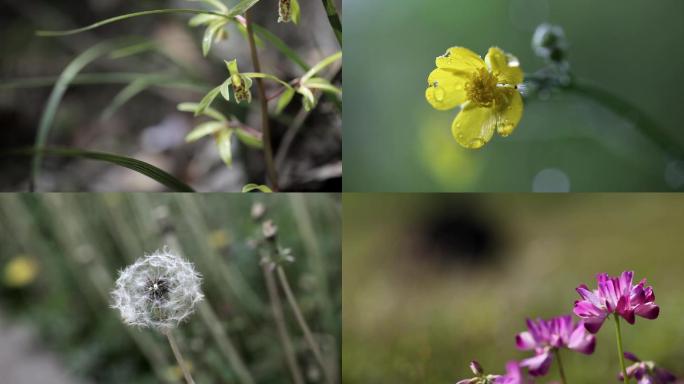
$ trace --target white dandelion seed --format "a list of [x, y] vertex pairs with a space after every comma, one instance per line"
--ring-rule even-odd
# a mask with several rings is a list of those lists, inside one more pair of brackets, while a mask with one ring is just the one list
[[194, 265], [180, 257], [171, 253], [166, 248], [139, 259], [133, 264], [121, 271], [115, 287], [111, 294], [113, 301], [113, 308], [118, 309], [125, 324], [167, 332], [178, 325], [194, 312], [195, 305], [204, 299], [201, 289], [201, 276], [195, 269]]

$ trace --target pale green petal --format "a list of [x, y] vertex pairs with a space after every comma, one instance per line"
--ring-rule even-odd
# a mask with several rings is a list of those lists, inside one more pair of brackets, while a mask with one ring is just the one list
[[428, 78], [428, 87], [425, 94], [427, 101], [431, 104], [433, 108], [440, 110], [446, 110], [451, 109], [465, 102], [466, 98], [465, 86], [467, 82], [468, 78], [464, 75], [451, 71], [438, 68], [431, 72]]
[[507, 54], [499, 48], [495, 47], [491, 47], [485, 57], [485, 61], [488, 68], [497, 78], [501, 82], [505, 84], [516, 85], [523, 82], [523, 72], [519, 65], [519, 61], [516, 57], [510, 54]]
[[476, 104], [467, 102], [452, 123], [452, 134], [458, 143], [466, 148], [472, 149], [476, 149], [480, 148], [490, 141], [496, 128], [497, 122], [497, 115], [492, 107], [478, 107]]

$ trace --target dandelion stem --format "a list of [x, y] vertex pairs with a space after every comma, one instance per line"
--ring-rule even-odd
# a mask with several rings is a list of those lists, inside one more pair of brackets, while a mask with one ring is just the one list
[[[273, 154], [271, 135], [269, 124], [268, 107], [268, 102], [261, 77], [255, 79], [257, 86], [261, 107], [263, 146], [264, 156], [268, 179], [270, 180], [273, 191], [278, 191], [278, 185], [277, 174]], [[254, 70], [256, 72], [261, 72], [261, 69], [250, 15], [250, 10], [245, 13], [245, 18], [249, 44]]]
[[616, 332], [617, 346], [619, 358], [620, 363], [623, 377], [623, 382], [628, 384], [629, 380], [627, 374], [624, 359], [624, 355], [623, 350], [621, 334], [620, 321], [618, 315], [614, 313], [615, 326]]
[[304, 384], [303, 377], [296, 360], [295, 352], [287, 330], [283, 313], [282, 305], [275, 280], [273, 276], [273, 272], [269, 266], [264, 264], [262, 268], [270, 300], [272, 312], [279, 336], [292, 377], [295, 384]]
[[165, 336], [166, 335], [174, 355], [182, 371], [186, 381], [186, 383], [190, 384], [194, 384], [194, 381], [183, 358], [179, 349], [176, 341], [171, 331], [165, 332]]
[[558, 363], [559, 372], [562, 384], [568, 384], [568, 382], [565, 376], [564, 368], [562, 362], [560, 352], [558, 349], [554, 349], [554, 354]]
[[298, 323], [304, 334], [305, 339], [322, 369], [326, 377], [326, 382], [331, 382], [331, 375], [328, 369], [328, 367], [324, 360], [319, 346], [315, 340], [311, 331], [303, 315], [289, 284], [286, 273], [282, 267], [278, 265], [277, 270], [279, 280], [284, 291], [291, 308], [294, 313]]

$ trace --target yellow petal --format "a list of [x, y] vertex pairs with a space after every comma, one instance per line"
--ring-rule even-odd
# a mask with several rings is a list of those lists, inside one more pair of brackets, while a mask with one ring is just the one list
[[501, 96], [499, 100], [503, 100], [503, 103], [497, 104], [496, 109], [497, 116], [496, 129], [501, 136], [505, 137], [511, 134], [518, 124], [522, 116], [523, 110], [523, 102], [522, 97], [519, 92], [511, 89]]
[[439, 68], [460, 72], [471, 73], [485, 67], [485, 64], [481, 57], [467, 48], [459, 47], [450, 47], [445, 54], [436, 58], [436, 66]]
[[494, 108], [488, 107], [480, 107], [473, 103], [467, 102], [452, 123], [452, 134], [458, 143], [464, 147], [471, 149], [478, 149], [485, 145], [492, 137], [497, 124], [497, 115]]
[[516, 85], [522, 83], [523, 79], [523, 73], [519, 65], [518, 59], [514, 56], [510, 54], [507, 54], [499, 48], [495, 47], [491, 47], [485, 57], [486, 64], [490, 71], [497, 77], [498, 81], [507, 84]]
[[465, 85], [467, 81], [467, 77], [456, 72], [437, 68], [431, 72], [428, 78], [428, 82], [429, 86], [426, 90], [425, 94], [427, 101], [431, 104], [433, 108], [440, 110], [445, 110], [452, 109], [466, 101], [466, 96]]

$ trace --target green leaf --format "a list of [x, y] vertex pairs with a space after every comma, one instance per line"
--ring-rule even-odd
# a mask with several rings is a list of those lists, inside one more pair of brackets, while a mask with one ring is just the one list
[[24, 148], [1, 153], [9, 155], [25, 155], [58, 156], [90, 159], [102, 161], [121, 166], [132, 170], [147, 176], [157, 181], [172, 190], [178, 192], [195, 192], [192, 188], [168, 173], [152, 165], [140, 160], [113, 154], [100, 152], [88, 151], [72, 148], [43, 148], [39, 149], [31, 148]]
[[260, 0], [242, 0], [236, 5], [227, 12], [227, 16], [232, 17], [239, 15], [244, 13], [257, 3]]
[[252, 183], [245, 185], [242, 190], [243, 193], [246, 193], [251, 192], [256, 190], [260, 191], [264, 193], [271, 193], [273, 192], [268, 186], [264, 185], [260, 185]]
[[308, 88], [304, 86], [300, 86], [297, 91], [299, 93], [303, 96], [303, 105], [306, 111], [310, 111], [315, 106], [316, 102], [316, 100], [311, 90]]
[[193, 142], [203, 137], [217, 132], [228, 127], [226, 123], [221, 121], [209, 121], [201, 124], [195, 127], [191, 132], [187, 134], [185, 138], [186, 142]]
[[342, 94], [342, 90], [334, 86], [326, 79], [318, 77], [313, 77], [315, 78], [308, 79], [303, 85], [311, 89], [319, 89], [323, 91], [338, 95], [338, 96]]
[[158, 49], [157, 43], [151, 42], [143, 42], [139, 44], [136, 44], [116, 50], [110, 53], [109, 56], [112, 59], [118, 59], [128, 57], [140, 53], [147, 51]]
[[333, 0], [322, 0], [324, 6], [326, 10], [326, 15], [327, 13], [329, 23], [334, 32], [340, 46], [342, 46], [342, 24], [341, 22]]
[[216, 133], [215, 137], [219, 152], [220, 156], [225, 164], [229, 167], [233, 166], [232, 165], [232, 156], [231, 139], [233, 130], [222, 130]]
[[248, 72], [246, 73], [242, 73], [241, 75], [248, 78], [262, 78], [272, 80], [279, 83], [287, 88], [292, 88], [292, 86], [288, 83], [284, 81], [273, 75], [268, 74], [264, 73], [252, 72]]
[[261, 135], [256, 135], [258, 134], [248, 131], [241, 127], [237, 127], [235, 131], [236, 135], [241, 142], [248, 146], [259, 149], [263, 149], [263, 143]]
[[291, 0], [291, 18], [293, 23], [295, 24], [299, 24], [300, 18], [300, 8], [299, 4], [297, 0]]
[[[206, 107], [200, 114], [214, 118], [214, 119], [226, 122], [228, 121], [227, 117], [218, 111], [210, 107]], [[187, 102], [178, 104], [177, 109], [183, 112], [190, 112], [195, 113], [199, 107], [199, 103], [193, 103]]]
[[203, 56], [207, 56], [210, 51], [215, 38], [218, 32], [223, 28], [227, 21], [224, 20], [218, 20], [209, 24], [205, 31], [202, 42], [202, 48]]
[[218, 95], [220, 92], [220, 86], [214, 88], [205, 95], [198, 105], [196, 110], [195, 111], [195, 116], [197, 116], [203, 113], [211, 104]]
[[295, 89], [293, 88], [287, 88], [279, 98], [277, 104], [275, 112], [277, 114], [281, 114], [282, 112], [287, 106], [291, 101], [293, 97], [295, 94]]
[[336, 53], [325, 58], [311, 68], [306, 74], [302, 76], [301, 81], [302, 83], [305, 82], [327, 66], [338, 60], [342, 58], [342, 52], [340, 51]]
[[131, 18], [142, 16], [157, 14], [182, 13], [197, 14], [208, 14], [218, 16], [226, 19], [230, 19], [226, 15], [214, 12], [194, 9], [159, 9], [155, 10], [151, 10], [126, 14], [103, 20], [82, 28], [62, 31], [46, 31], [44, 30], [35, 32], [37, 36], [48, 37], [71, 35], [94, 29], [104, 25]]
[[[41, 116], [35, 143], [36, 148], [44, 147], [48, 137], [58, 107], [70, 83], [83, 68], [96, 59], [110, 52], [126, 46], [130, 46], [130, 39], [121, 40], [121, 38], [113, 41], [106, 41], [98, 44], [90, 48], [79, 55], [71, 62], [67, 66], [60, 75], [52, 91]], [[42, 158], [42, 154], [38, 152], [33, 156], [31, 175], [31, 188], [34, 188], [39, 178], [40, 169]], [[135, 45], [140, 44], [137, 40]], [[122, 44], [125, 42], [129, 44]]]
[[297, 65], [304, 71], [308, 71], [309, 67], [303, 59], [299, 55], [277, 36], [272, 33], [267, 29], [256, 24], [252, 23], [252, 27], [257, 36], [259, 36], [270, 43], [278, 50], [284, 55]]
[[201, 14], [193, 17], [189, 20], [188, 25], [192, 27], [196, 27], [201, 25], [208, 24], [218, 19], [219, 19], [219, 17], [214, 15], [206, 14]]
[[102, 113], [102, 119], [108, 119], [122, 106], [131, 99], [149, 87], [151, 83], [149, 78], [139, 78], [132, 82], [124, 88], [117, 94], [109, 105]]

